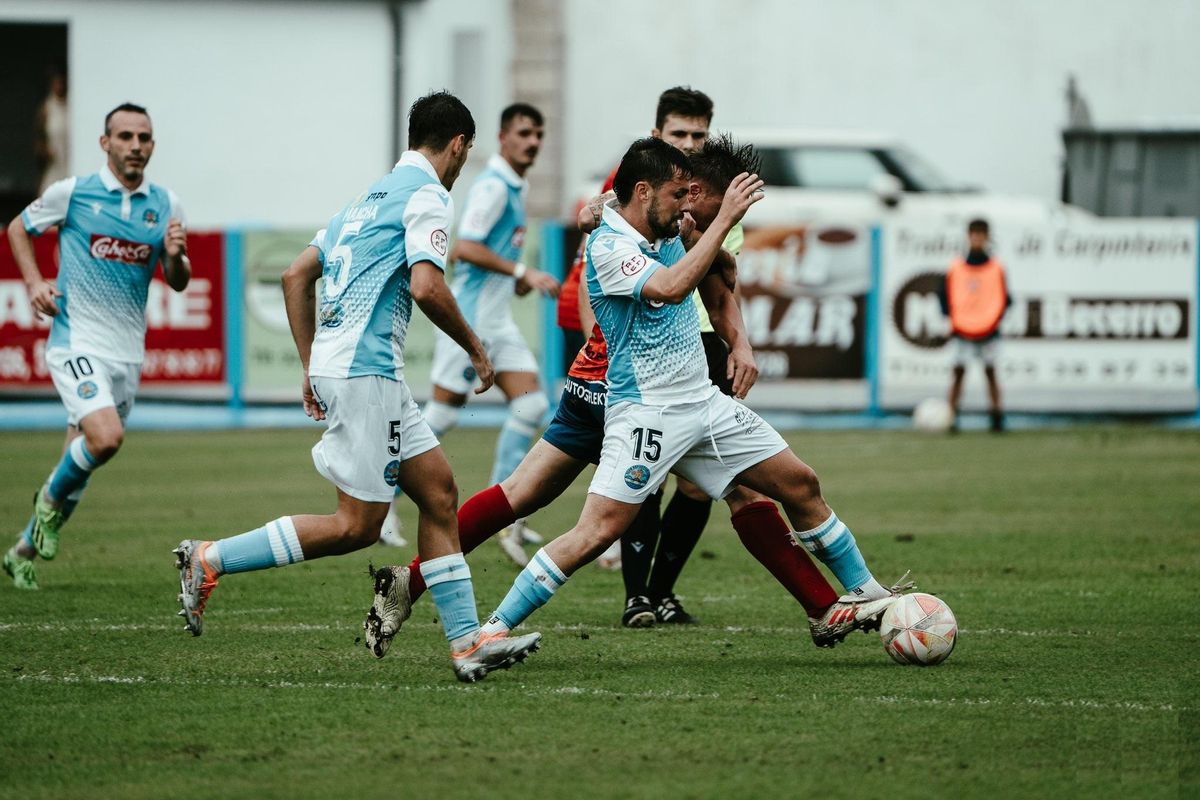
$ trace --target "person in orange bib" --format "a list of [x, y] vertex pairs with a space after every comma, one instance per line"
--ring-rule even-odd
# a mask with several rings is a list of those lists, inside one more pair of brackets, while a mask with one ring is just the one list
[[955, 413], [954, 430], [957, 430], [958, 408], [967, 364], [974, 359], [982, 360], [987, 381], [990, 406], [990, 424], [992, 432], [1003, 432], [1004, 422], [995, 365], [999, 343], [999, 328], [1006, 309], [1011, 304], [1003, 264], [989, 253], [989, 225], [985, 219], [974, 219], [968, 225], [968, 251], [965, 256], [953, 260], [946, 276], [943, 309], [950, 319], [952, 332], [951, 344], [954, 362], [949, 402]]

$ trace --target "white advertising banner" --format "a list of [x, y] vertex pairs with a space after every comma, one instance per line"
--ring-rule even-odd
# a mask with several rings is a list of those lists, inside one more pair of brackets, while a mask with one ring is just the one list
[[[1002, 323], [997, 369], [1004, 407], [1009, 410], [1055, 412], [1177, 412], [1197, 409], [1197, 222], [1193, 220], [1089, 220], [1039, 225], [992, 222], [993, 253], [1004, 264], [1012, 302]], [[937, 293], [951, 259], [965, 250], [965, 233], [961, 222], [899, 218], [883, 227], [880, 293], [880, 335], [877, 372], [881, 408], [906, 410], [925, 397], [946, 395], [952, 374], [948, 319], [942, 314]], [[983, 408], [986, 400], [981, 366], [968, 367], [963, 408]]]

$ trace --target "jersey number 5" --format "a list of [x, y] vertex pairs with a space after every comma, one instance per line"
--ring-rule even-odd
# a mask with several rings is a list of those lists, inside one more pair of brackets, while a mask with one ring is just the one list
[[659, 460], [661, 453], [661, 443], [659, 439], [662, 435], [662, 431], [646, 428], [636, 428], [630, 433], [633, 440], [633, 457], [637, 460], [643, 460], [653, 463]]
[[352, 250], [346, 240], [358, 234], [365, 222], [361, 220], [344, 225], [341, 229], [336, 244], [331, 250], [326, 261], [324, 279], [324, 293], [327, 299], [332, 299], [338, 297], [346, 287], [349, 279], [353, 256]]

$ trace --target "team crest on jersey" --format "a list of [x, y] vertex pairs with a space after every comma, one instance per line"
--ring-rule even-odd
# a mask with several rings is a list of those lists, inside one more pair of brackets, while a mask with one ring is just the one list
[[522, 226], [515, 229], [511, 238], [510, 243], [513, 248], [520, 250], [523, 246], [526, 230], [526, 228]]
[[82, 399], [89, 400], [96, 396], [98, 392], [98, 387], [96, 383], [91, 381], [85, 381], [78, 386], [77, 389], [78, 396]]
[[339, 302], [322, 306], [318, 315], [319, 323], [322, 327], [331, 328], [335, 328], [340, 326], [344, 319], [344, 308]]
[[398, 484], [400, 475], [401, 463], [397, 460], [393, 460], [386, 465], [384, 469], [383, 476], [385, 483], [393, 488]]
[[445, 256], [447, 251], [448, 238], [446, 232], [441, 229], [435, 229], [431, 235], [431, 243], [435, 251], [440, 255]]
[[152, 229], [157, 225], [159, 220], [156, 212], [151, 209], [147, 209], [144, 213], [142, 219], [147, 229]]
[[623, 261], [620, 268], [622, 273], [626, 276], [632, 276], [641, 272], [647, 265], [647, 260], [644, 256], [639, 254]]
[[624, 481], [628, 487], [635, 490], [640, 489], [646, 486], [650, 478], [650, 470], [646, 465], [636, 464], [627, 469], [624, 475]]

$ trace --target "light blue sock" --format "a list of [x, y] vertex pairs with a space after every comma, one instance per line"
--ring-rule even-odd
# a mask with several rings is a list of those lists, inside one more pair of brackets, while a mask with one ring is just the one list
[[837, 518], [836, 514], [831, 513], [830, 517], [815, 529], [803, 532], [796, 532], [792, 534], [795, 540], [830, 569], [849, 594], [873, 579], [851, 531]]
[[510, 476], [520, 463], [528, 451], [537, 432], [537, 425], [510, 415], [506, 420], [498, 437], [493, 468], [490, 480], [490, 485], [498, 484]]
[[260, 570], [273, 567], [279, 567], [303, 561], [304, 557], [291, 517], [284, 517], [273, 521], [258, 529], [214, 542], [205, 553], [205, 561], [220, 574], [225, 574]]
[[420, 566], [421, 574], [437, 608], [443, 625], [446, 638], [451, 642], [472, 635], [479, 627], [478, 618], [470, 572], [461, 552], [422, 562]]
[[558, 589], [566, 582], [567, 578], [545, 551], [541, 547], [517, 577], [511, 589], [483, 628], [489, 633], [513, 629], [527, 618], [536, 610], [546, 604]]
[[96, 466], [96, 460], [87, 450], [84, 436], [79, 436], [72, 441], [58, 464], [50, 476], [48, 484], [48, 497], [56, 502], [63, 501], [85, 485], [92, 471]]

